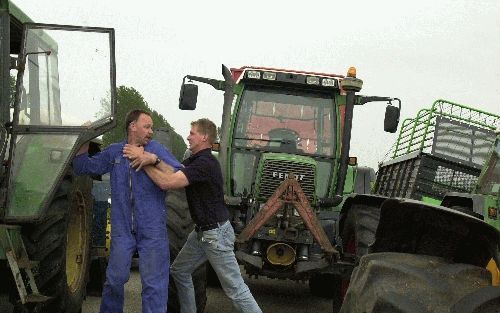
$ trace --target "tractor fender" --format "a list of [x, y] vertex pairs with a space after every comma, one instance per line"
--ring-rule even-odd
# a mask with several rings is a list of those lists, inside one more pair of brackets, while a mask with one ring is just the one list
[[342, 205], [342, 206], [338, 223], [339, 223], [338, 227], [336, 228], [338, 237], [341, 234], [344, 224], [346, 218], [351, 207], [359, 204], [368, 206], [373, 207], [380, 207], [383, 202], [389, 198], [385, 196], [373, 194], [354, 194], [354, 193], [347, 196]]
[[440, 205], [450, 208], [462, 208], [470, 211], [481, 216], [483, 216], [484, 205], [485, 201], [484, 196], [479, 194], [462, 193], [454, 192], [448, 192], [444, 197]]
[[465, 213], [442, 206], [428, 204], [421, 201], [407, 199], [393, 198], [383, 202], [380, 208], [380, 217], [374, 243], [371, 247], [371, 252], [392, 252], [420, 254], [442, 257], [455, 263], [462, 263], [485, 267], [492, 258], [499, 264], [498, 250], [500, 239], [500, 232], [492, 226], [480, 219]]

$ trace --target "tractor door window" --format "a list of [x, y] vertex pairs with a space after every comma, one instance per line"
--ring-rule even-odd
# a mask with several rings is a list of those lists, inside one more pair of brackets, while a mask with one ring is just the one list
[[21, 89], [22, 93], [19, 108], [19, 125], [80, 126], [87, 122], [94, 122], [109, 117], [111, 113], [111, 90], [109, 37], [107, 33], [91, 32], [69, 32], [65, 30], [49, 29], [30, 29], [27, 34], [26, 45], [26, 56], [25, 69]]
[[237, 121], [234, 141], [235, 147], [249, 148], [288, 153], [333, 156], [334, 152], [334, 136], [335, 106], [331, 95], [326, 95], [291, 91], [286, 93], [270, 90], [246, 90], [241, 98], [241, 103]]

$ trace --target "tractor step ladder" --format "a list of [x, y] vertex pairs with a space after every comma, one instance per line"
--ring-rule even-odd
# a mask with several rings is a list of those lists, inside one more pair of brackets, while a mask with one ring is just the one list
[[0, 243], [7, 259], [17, 287], [22, 304], [40, 302], [44, 302], [52, 298], [40, 294], [37, 287], [32, 270], [38, 263], [29, 260], [22, 238], [20, 230], [21, 230], [21, 226], [5, 225], [0, 225]]

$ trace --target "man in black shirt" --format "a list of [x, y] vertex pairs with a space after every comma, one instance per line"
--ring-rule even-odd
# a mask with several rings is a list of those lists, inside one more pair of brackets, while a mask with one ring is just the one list
[[139, 171], [142, 167], [153, 181], [162, 189], [172, 189], [186, 187], [186, 193], [191, 216], [196, 225], [171, 267], [171, 273], [176, 283], [182, 313], [196, 313], [195, 293], [191, 275], [194, 270], [203, 263], [208, 260], [214, 269], [227, 296], [231, 299], [234, 306], [239, 312], [258, 313], [262, 312], [242, 278], [238, 264], [234, 254], [234, 243], [235, 237], [233, 229], [229, 221], [229, 213], [224, 204], [223, 191], [223, 180], [219, 163], [211, 153], [211, 147], [216, 137], [216, 125], [208, 119], [200, 119], [191, 123], [191, 131], [187, 138], [192, 155], [183, 162], [185, 167], [174, 173], [170, 166], [158, 159], [156, 155], [143, 151], [137, 147], [126, 145], [123, 151], [125, 155], [132, 160], [131, 165]]

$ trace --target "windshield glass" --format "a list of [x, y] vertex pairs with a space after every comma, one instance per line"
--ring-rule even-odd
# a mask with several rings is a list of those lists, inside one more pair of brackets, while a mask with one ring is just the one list
[[334, 101], [331, 95], [291, 91], [287, 92], [282, 90], [261, 89], [257, 90], [247, 89], [242, 96], [234, 136], [234, 147], [258, 149], [276, 152], [282, 152], [296, 154], [307, 154], [327, 156], [334, 156], [334, 138], [335, 108]]

